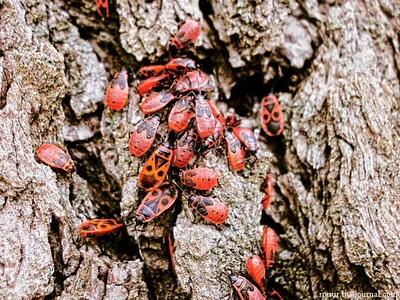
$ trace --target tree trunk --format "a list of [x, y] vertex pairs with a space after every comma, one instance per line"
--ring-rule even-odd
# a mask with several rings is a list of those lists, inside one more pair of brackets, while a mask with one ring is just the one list
[[[393, 299], [400, 294], [400, 147], [399, 101], [400, 97], [400, 4], [393, 1], [297, 2], [247, 1], [146, 1], [122, 0], [110, 1], [110, 18], [103, 19], [97, 14], [95, 1], [0, 0], [0, 238], [0, 299], [60, 298], [66, 299], [238, 299], [229, 281], [229, 274], [246, 275], [245, 263], [249, 255], [261, 253], [260, 243], [263, 226], [273, 227], [279, 237], [279, 252], [268, 284], [286, 299], [309, 299], [334, 296], [348, 300], [357, 293], [378, 293], [386, 299]], [[141, 66], [164, 62], [169, 58], [168, 45], [180, 22], [189, 19], [201, 20], [202, 34], [188, 53], [212, 79], [219, 91], [213, 95], [223, 113], [236, 112], [246, 126], [255, 129], [260, 147], [257, 162], [247, 162], [245, 171], [238, 173], [229, 171], [223, 150], [212, 150], [200, 158], [202, 164], [213, 167], [219, 177], [219, 185], [211, 192], [229, 206], [230, 214], [225, 224], [216, 226], [195, 216], [187, 204], [188, 191], [174, 208], [146, 225], [136, 224], [134, 216], [144, 194], [138, 190], [138, 172], [146, 159], [132, 157], [127, 148], [130, 133], [143, 116], [138, 107], [140, 97], [130, 88], [129, 104], [120, 112], [110, 111], [103, 103], [106, 84], [123, 67], [129, 70], [131, 88], [140, 82], [133, 76]], [[261, 99], [271, 91], [277, 95], [284, 113], [285, 128], [282, 136], [271, 138], [262, 133], [259, 112]], [[42, 143], [53, 143], [67, 150], [77, 167], [77, 173], [70, 175], [56, 172], [36, 159], [35, 152]], [[77, 229], [81, 222], [97, 217], [122, 219], [128, 226], [119, 233], [95, 239], [82, 239]], [[259, 187], [268, 169], [273, 175], [273, 201], [265, 212], [261, 211]], [[173, 232], [175, 271], [171, 267], [166, 239]], [[168, 132], [165, 124], [158, 132], [157, 143], [161, 142]]]

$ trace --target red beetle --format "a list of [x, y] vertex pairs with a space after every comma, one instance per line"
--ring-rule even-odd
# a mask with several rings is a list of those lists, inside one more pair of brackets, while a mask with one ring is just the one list
[[138, 124], [136, 128], [132, 133], [129, 142], [129, 149], [130, 153], [136, 157], [139, 157], [146, 153], [150, 148], [155, 138], [158, 127], [160, 123], [160, 119], [156, 114], [155, 116], [151, 116], [143, 120]]
[[106, 10], [106, 15], [107, 19], [109, 16], [109, 9], [108, 0], [96, 0], [96, 6], [98, 14], [102, 17], [104, 17], [104, 16], [101, 10], [102, 8]]
[[265, 290], [266, 282], [266, 272], [264, 264], [261, 258], [257, 255], [252, 255], [254, 256], [249, 257], [247, 261], [247, 269], [250, 275], [254, 281], [258, 285], [262, 292], [263, 291]]
[[234, 134], [227, 130], [225, 130], [225, 137], [227, 145], [228, 158], [229, 164], [234, 170], [238, 171], [243, 169], [245, 165], [245, 152], [240, 142], [235, 136]]
[[148, 222], [150, 221], [165, 211], [174, 204], [178, 196], [178, 192], [176, 188], [172, 185], [162, 184], [162, 186], [157, 188], [150, 192], [145, 197], [137, 210], [136, 215], [136, 219], [141, 222]]
[[205, 142], [206, 146], [210, 148], [214, 146], [222, 137], [224, 133], [224, 129], [223, 125], [219, 119], [217, 117], [215, 120], [215, 128], [213, 134], [205, 139]]
[[159, 186], [160, 186], [166, 176], [170, 166], [173, 154], [168, 142], [164, 142], [161, 146], [158, 147], [155, 151], [149, 158], [144, 165], [139, 175], [138, 182], [138, 186], [148, 191], [153, 190]]
[[184, 73], [195, 70], [196, 68], [195, 62], [193, 60], [186, 58], [172, 58], [165, 66], [166, 70], [174, 72], [183, 73]]
[[156, 92], [151, 94], [140, 103], [139, 106], [140, 110], [145, 114], [149, 114], [154, 113], [162, 109], [172, 101], [175, 100], [176, 96], [169, 92], [163, 91], [159, 92]]
[[53, 168], [61, 169], [67, 172], [71, 173], [75, 171], [75, 167], [71, 159], [63, 150], [56, 146], [52, 144], [43, 144], [37, 149], [36, 154], [39, 159], [44, 163]]
[[208, 137], [212, 135], [215, 129], [216, 125], [215, 120], [207, 101], [202, 98], [202, 96], [198, 96], [197, 100], [195, 102], [196, 127], [199, 135], [203, 140]]
[[256, 286], [255, 286], [243, 276], [238, 276], [232, 275], [234, 276], [230, 276], [231, 281], [241, 300], [267, 300], [257, 288]]
[[198, 190], [209, 190], [216, 186], [217, 182], [217, 176], [216, 172], [208, 168], [202, 167], [179, 172], [180, 182], [186, 185]]
[[222, 203], [219, 199], [212, 197], [207, 197], [191, 195], [189, 199], [189, 204], [194, 209], [205, 219], [215, 224], [220, 224], [224, 223], [228, 216], [229, 209], [226, 205]]
[[272, 185], [271, 174], [269, 173], [267, 173], [265, 180], [261, 185], [260, 188], [261, 191], [265, 194], [263, 198], [261, 203], [262, 203], [263, 210], [266, 210], [268, 207], [271, 201], [272, 197]]
[[177, 78], [173, 84], [171, 89], [179, 93], [184, 93], [190, 91], [205, 92], [209, 92], [213, 91], [212, 87], [209, 84], [209, 77], [204, 73], [199, 70], [195, 70], [187, 73]]
[[284, 123], [283, 114], [279, 103], [275, 95], [271, 94], [272, 95], [267, 96], [262, 99], [261, 108], [261, 124], [264, 131], [268, 136], [276, 136], [282, 133], [284, 127]]
[[191, 20], [190, 20], [181, 26], [171, 42], [175, 47], [178, 50], [183, 48], [194, 42], [198, 37], [200, 34], [201, 28], [199, 23], [195, 21]]
[[152, 65], [150, 66], [146, 66], [139, 69], [139, 73], [145, 77], [146, 78], [148, 78], [160, 75], [165, 71], [165, 66], [163, 65]]
[[143, 95], [158, 87], [161, 87], [165, 85], [169, 82], [169, 78], [170, 78], [168, 74], [163, 74], [155, 77], [151, 77], [143, 81], [142, 82], [137, 88], [138, 94]]
[[194, 150], [196, 142], [197, 142], [198, 136], [193, 130], [188, 130], [180, 139], [176, 147], [173, 152], [173, 157], [172, 164], [178, 168], [182, 168], [186, 166], [194, 156]]
[[169, 115], [168, 122], [168, 126], [171, 131], [179, 132], [185, 129], [188, 125], [193, 115], [193, 104], [192, 100], [189, 96], [185, 96], [176, 102], [171, 111]]
[[278, 245], [277, 238], [275, 231], [271, 228], [265, 228], [262, 235], [262, 246], [265, 257], [265, 266], [266, 268], [270, 268], [274, 265], [275, 261], [276, 254], [278, 249]]
[[232, 129], [233, 133], [238, 139], [241, 142], [245, 145], [245, 150], [248, 151], [252, 152], [254, 155], [258, 148], [259, 148], [255, 137], [253, 131], [247, 128], [243, 127], [235, 127]]
[[124, 226], [125, 225], [121, 223], [114, 219], [96, 219], [92, 220], [89, 220], [82, 223], [79, 227], [79, 231], [82, 237], [93, 237], [102, 236], [108, 234], [109, 234]]
[[118, 111], [122, 109], [125, 105], [128, 99], [129, 93], [128, 76], [125, 70], [123, 70], [116, 74], [110, 83], [107, 88], [105, 99], [106, 101], [106, 105], [112, 110]]

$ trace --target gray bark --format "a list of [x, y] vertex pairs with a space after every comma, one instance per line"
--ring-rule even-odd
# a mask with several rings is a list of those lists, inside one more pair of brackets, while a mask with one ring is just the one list
[[[400, 3], [393, 1], [296, 2], [250, 1], [246, 2], [218, 1], [203, 2], [118, 0], [110, 2], [111, 18], [102, 20], [97, 14], [94, 1], [0, 0], [0, 231], [0, 299], [52, 298], [72, 299], [237, 299], [226, 275], [234, 273], [246, 274], [245, 263], [248, 256], [259, 253], [262, 228], [269, 225], [279, 234], [279, 252], [269, 285], [288, 299], [314, 299], [324, 292], [400, 293], [400, 224], [399, 220], [400, 178], [399, 123], [400, 75]], [[135, 212], [143, 197], [137, 186], [138, 171], [145, 160], [132, 157], [127, 150], [129, 136], [135, 125], [143, 116], [138, 107], [140, 99], [132, 87], [127, 107], [120, 112], [112, 112], [102, 104], [107, 81], [124, 66], [132, 74], [141, 66], [167, 58], [168, 41], [177, 32], [179, 20], [200, 19], [203, 31], [190, 52], [200, 64], [213, 68], [212, 80], [227, 100], [217, 103], [223, 112], [239, 112], [246, 126], [254, 128], [260, 144], [259, 159], [239, 174], [229, 171], [223, 150], [210, 151], [201, 161], [202, 165], [213, 166], [219, 177], [219, 185], [211, 192], [229, 206], [230, 212], [226, 224], [215, 226], [195, 216], [184, 197], [175, 212], [168, 211], [147, 225], [134, 224]], [[260, 132], [259, 113], [261, 98], [273, 88], [278, 97], [285, 116], [285, 129], [281, 137], [269, 138]], [[79, 171], [71, 176], [56, 172], [35, 159], [35, 151], [43, 143], [53, 143], [67, 149]], [[121, 217], [129, 225], [119, 233], [99, 239], [82, 239], [76, 230], [82, 221], [96, 217]], [[262, 219], [259, 187], [267, 170], [271, 170], [274, 184], [273, 201]], [[176, 272], [172, 270], [165, 241], [171, 231], [174, 236]], [[168, 128], [163, 125], [156, 140], [160, 143]], [[131, 79], [130, 86], [137, 86], [139, 80]]]

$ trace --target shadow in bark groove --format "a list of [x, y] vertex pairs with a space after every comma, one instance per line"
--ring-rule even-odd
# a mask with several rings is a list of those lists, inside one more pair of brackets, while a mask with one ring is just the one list
[[112, 176], [108, 174], [104, 166], [101, 161], [100, 155], [101, 147], [101, 134], [97, 134], [94, 138], [88, 141], [73, 143], [68, 143], [68, 148], [77, 167], [77, 173], [88, 182], [90, 189], [94, 196], [95, 201], [102, 208], [96, 212], [100, 217], [118, 217], [120, 214], [119, 202], [121, 198], [121, 192], [119, 184]]
[[[114, 1], [109, 1], [110, 17], [108, 18], [101, 18], [96, 11], [94, 17], [90, 14], [94, 12], [83, 9], [85, 4], [82, 1], [72, 0], [65, 2], [65, 8], [69, 13], [71, 17], [71, 23], [78, 28], [80, 37], [85, 40], [90, 42], [99, 60], [104, 63], [106, 69], [109, 74], [114, 74], [120, 71], [123, 66], [130, 66], [134, 68], [138, 68], [139, 64], [132, 55], [128, 54], [122, 47], [120, 42], [119, 35], [120, 22], [115, 8], [116, 4]], [[83, 16], [91, 21], [84, 22], [76, 16], [76, 10], [80, 11]], [[95, 1], [93, 1], [93, 6], [95, 6]]]
[[62, 256], [62, 249], [60, 233], [59, 222], [53, 215], [50, 225], [49, 242], [51, 248], [54, 265], [54, 274], [53, 272], [54, 280], [54, 288], [53, 292], [45, 297], [45, 299], [54, 299], [59, 296], [60, 296], [64, 288], [64, 282], [67, 277], [63, 273], [63, 269], [64, 267], [62, 261], [63, 261]]
[[62, 105], [64, 113], [67, 119], [71, 120], [75, 120], [76, 118], [75, 113], [74, 113], [70, 103], [71, 99], [71, 95], [67, 94], [66, 94], [62, 102]]
[[[10, 75], [8, 70], [4, 68], [4, 72], [1, 79], [2, 85], [0, 89], [0, 109], [2, 109], [6, 106], [7, 102], [6, 103], [7, 97], [7, 92], [11, 84]], [[0, 50], [0, 58], [4, 57], [4, 55], [3, 51]], [[1, 73], [0, 75], [1, 77]]]

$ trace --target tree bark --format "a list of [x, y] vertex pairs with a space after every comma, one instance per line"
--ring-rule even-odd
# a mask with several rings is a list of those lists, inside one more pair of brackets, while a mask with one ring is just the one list
[[[95, 1], [0, 0], [0, 168], [0, 298], [9, 299], [197, 299], [238, 299], [227, 277], [232, 273], [246, 275], [245, 262], [250, 255], [259, 253], [263, 226], [273, 227], [279, 237], [279, 253], [268, 284], [287, 299], [326, 299], [338, 292], [338, 298], [349, 299], [357, 293], [379, 293], [386, 300], [400, 296], [400, 150], [399, 99], [400, 95], [400, 5], [397, 1], [289, 2], [265, 1], [144, 1], [122, 0], [110, 1], [110, 18], [102, 19], [96, 12]], [[212, 95], [223, 113], [236, 112], [247, 126], [255, 130], [260, 146], [256, 163], [247, 162], [245, 172], [237, 173], [229, 171], [223, 150], [210, 151], [200, 159], [202, 164], [213, 167], [219, 176], [219, 185], [211, 192], [229, 206], [230, 214], [225, 224], [215, 226], [195, 216], [188, 204], [186, 191], [174, 211], [167, 211], [153, 222], [143, 225], [135, 224], [135, 212], [144, 196], [137, 186], [138, 173], [145, 160], [132, 157], [127, 149], [130, 132], [143, 116], [138, 107], [140, 99], [134, 89], [140, 81], [132, 75], [143, 65], [163, 63], [169, 58], [169, 41], [179, 28], [179, 21], [198, 19], [202, 25], [202, 34], [188, 53], [212, 79], [219, 92]], [[261, 98], [272, 91], [277, 95], [284, 113], [285, 128], [282, 136], [271, 138], [262, 133], [259, 114]], [[110, 111], [103, 103], [106, 84], [123, 67], [129, 70], [131, 88], [128, 105], [120, 112]], [[57, 172], [35, 159], [35, 151], [43, 143], [53, 143], [67, 150], [77, 167], [77, 173], [70, 176]], [[97, 239], [83, 239], [76, 230], [81, 222], [95, 217], [120, 218], [128, 225], [119, 233]], [[273, 201], [265, 212], [261, 211], [259, 187], [268, 169], [273, 175]], [[166, 238], [173, 232], [175, 271], [171, 267]], [[157, 144], [167, 135], [167, 126], [163, 125], [158, 132]]]

